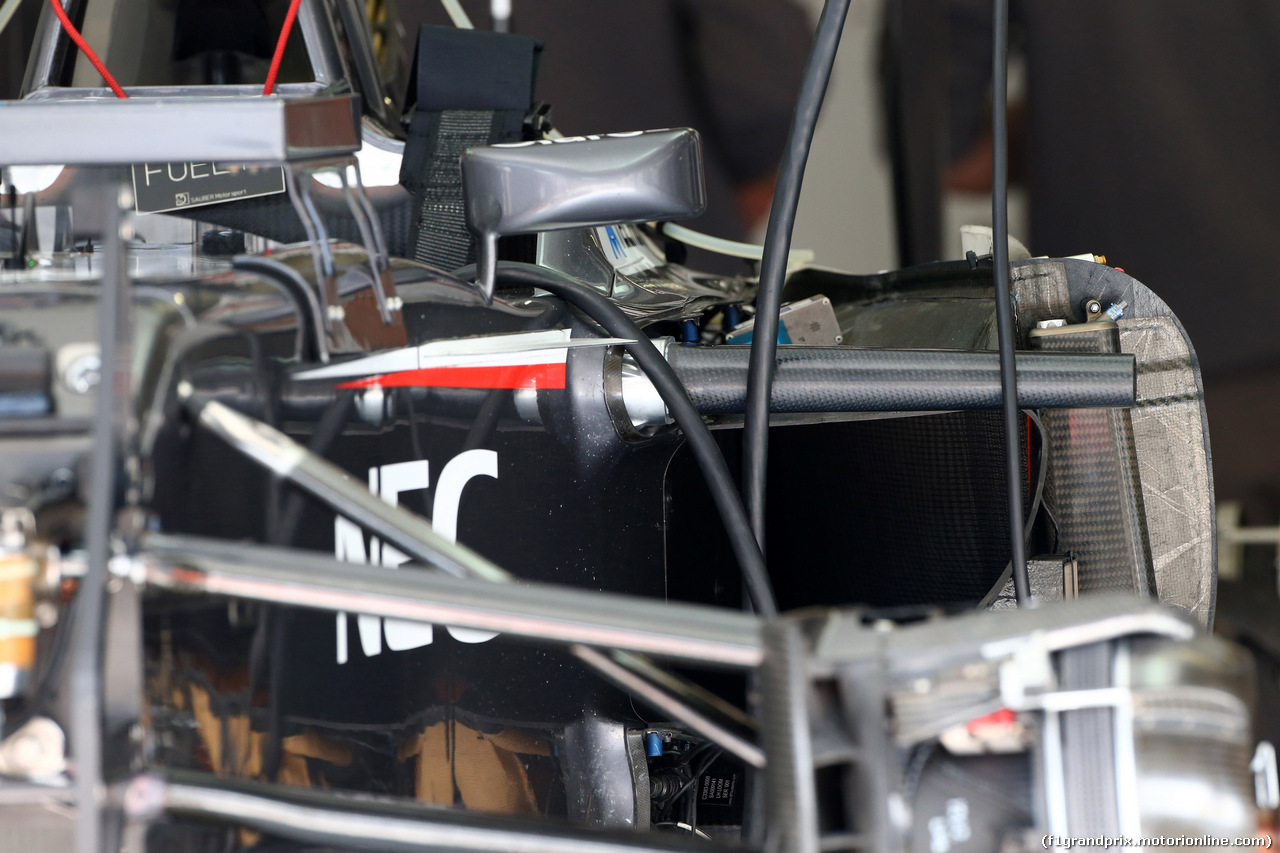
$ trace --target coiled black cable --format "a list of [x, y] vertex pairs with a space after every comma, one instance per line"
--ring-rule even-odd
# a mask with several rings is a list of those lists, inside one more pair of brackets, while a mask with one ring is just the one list
[[764, 547], [770, 396], [774, 371], [782, 293], [804, 172], [851, 0], [826, 0], [818, 26], [815, 41], [806, 69], [772, 203], [761, 265], [756, 317], [751, 350], [743, 444], [742, 491], [754, 534], [762, 551]]
[[[511, 287], [535, 287], [549, 292], [581, 310], [613, 336], [634, 341], [625, 347], [653, 384], [685, 436], [705, 478], [729, 537], [731, 547], [742, 570], [747, 591], [757, 613], [768, 618], [777, 616], [777, 606], [763, 557], [727, 465], [709, 429], [695, 408], [671, 366], [630, 318], [606, 296], [560, 273], [530, 264], [503, 262], [497, 265], [496, 283]], [[475, 266], [454, 272], [462, 280], [474, 279]]]

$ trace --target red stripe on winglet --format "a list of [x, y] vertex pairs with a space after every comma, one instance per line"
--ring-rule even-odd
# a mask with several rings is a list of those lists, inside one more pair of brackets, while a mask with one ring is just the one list
[[562, 363], [546, 364], [445, 367], [410, 370], [370, 377], [338, 385], [342, 389], [413, 387], [431, 387], [497, 389], [564, 389], [566, 385], [566, 365]]

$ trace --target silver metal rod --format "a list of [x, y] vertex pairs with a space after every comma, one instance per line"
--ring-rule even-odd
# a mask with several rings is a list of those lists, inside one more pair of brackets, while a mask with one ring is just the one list
[[700, 707], [711, 715], [725, 718], [745, 731], [756, 732], [759, 727], [758, 721], [748, 713], [697, 684], [658, 666], [647, 657], [614, 650], [609, 656], [613, 661], [638, 676], [666, 690], [683, 702], [696, 708]]
[[499, 584], [407, 569], [396, 572], [338, 561], [317, 554], [189, 537], [149, 534], [144, 538], [136, 566], [139, 580], [163, 589], [228, 596], [336, 612], [350, 612], [499, 632], [531, 638], [622, 650], [717, 666], [751, 668], [762, 662], [759, 619], [731, 610], [533, 583]]
[[763, 768], [766, 764], [766, 755], [761, 748], [730, 731], [671, 695], [651, 682], [613, 661], [606, 655], [592, 648], [576, 644], [571, 648], [574, 655], [621, 688], [631, 692], [657, 709], [669, 714], [695, 731], [713, 741], [754, 767]]
[[511, 575], [473, 551], [444, 538], [424, 519], [402, 508], [389, 505], [371, 493], [366, 485], [272, 427], [241, 414], [217, 401], [209, 401], [199, 411], [199, 422], [254, 461], [293, 483], [417, 560], [437, 567], [459, 577], [470, 576], [492, 581], [512, 581]]
[[71, 629], [68, 685], [76, 699], [70, 703], [69, 718], [77, 804], [75, 849], [80, 853], [99, 853], [104, 843], [102, 728], [103, 700], [103, 636], [106, 617], [107, 583], [111, 533], [116, 510], [116, 461], [125, 428], [122, 417], [129, 391], [130, 369], [130, 280], [128, 274], [128, 239], [132, 236], [124, 212], [133, 202], [125, 187], [104, 181], [101, 187], [102, 240], [106, 251], [97, 310], [102, 379], [98, 385], [91, 457], [86, 528], [87, 570], [79, 583], [76, 618]]
[[134, 779], [123, 793], [127, 811], [133, 819], [151, 820], [163, 813], [241, 825], [286, 839], [325, 846], [342, 846], [383, 853], [418, 851], [497, 853], [634, 853], [692, 849], [669, 836], [627, 832], [602, 833], [565, 828], [559, 832], [547, 826], [499, 818], [483, 818], [412, 804], [379, 802], [367, 797], [358, 798], [325, 792], [307, 792], [306, 800], [293, 801], [230, 788], [165, 781], [156, 777]]

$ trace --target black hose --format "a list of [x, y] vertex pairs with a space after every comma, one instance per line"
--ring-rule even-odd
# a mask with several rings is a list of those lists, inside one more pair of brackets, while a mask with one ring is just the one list
[[299, 273], [287, 265], [273, 258], [262, 256], [242, 255], [232, 258], [231, 265], [234, 270], [253, 274], [265, 279], [288, 296], [294, 304], [298, 317], [299, 357], [305, 362], [327, 361], [327, 334], [324, 323], [324, 318], [316, 292]]
[[[1052, 515], [1043, 499], [1048, 466], [1048, 438], [1040, 417], [1034, 411], [1026, 410], [1021, 413], [1027, 418], [1029, 431], [1033, 423], [1037, 431], [1039, 444], [1039, 454], [1035, 464], [1037, 473], [1029, 509], [1024, 518], [1023, 535], [1024, 542], [1030, 543], [1036, 522], [1042, 508], [1048, 513], [1052, 521]], [[977, 610], [988, 609], [992, 602], [1002, 595], [1012, 575], [1013, 565], [1011, 560], [989, 592], [977, 605]], [[1027, 463], [1030, 467], [1033, 461], [1028, 457]]]
[[806, 69], [773, 199], [762, 259], [749, 373], [742, 468], [742, 491], [759, 549], [764, 550], [769, 416], [782, 293], [803, 177], [819, 114], [825, 95], [851, 0], [826, 0], [818, 26], [815, 41]]
[[[625, 347], [653, 384], [685, 436], [706, 480], [729, 537], [730, 543], [742, 571], [747, 589], [757, 613], [770, 618], [777, 615], [777, 607], [766, 567], [729, 470], [709, 429], [694, 406], [671, 366], [630, 318], [607, 297], [558, 272], [528, 264], [505, 262], [498, 264], [496, 281], [508, 287], [540, 287], [583, 311], [612, 335], [634, 341]], [[460, 278], [466, 280], [474, 276], [474, 266], [454, 272]]]
[[1015, 594], [1019, 607], [1030, 603], [1030, 589], [1022, 521], [1022, 474], [1018, 424], [1019, 412], [1015, 355], [1016, 330], [1011, 291], [1008, 249], [1008, 198], [1007, 60], [1009, 33], [1008, 0], [995, 0], [992, 103], [993, 115], [993, 254], [999, 353], [1002, 384], [1009, 511], [1009, 533]]

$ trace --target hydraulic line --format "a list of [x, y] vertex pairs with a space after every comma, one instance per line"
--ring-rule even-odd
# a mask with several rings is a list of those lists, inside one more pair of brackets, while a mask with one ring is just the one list
[[761, 266], [754, 337], [752, 342], [742, 468], [742, 491], [755, 538], [762, 552], [764, 548], [769, 416], [769, 400], [774, 371], [782, 292], [785, 280], [793, 230], [805, 168], [851, 0], [826, 0], [806, 70], [772, 204]]
[[1012, 574], [1017, 602], [1021, 607], [1030, 603], [1030, 589], [1022, 521], [1023, 490], [1019, 438], [1018, 380], [1015, 359], [1016, 330], [1011, 291], [1009, 263], [1008, 197], [1007, 62], [1009, 31], [1008, 0], [995, 0], [992, 103], [993, 143], [993, 257], [999, 356], [1002, 382]]
[[[760, 615], [770, 619], [778, 614], [777, 607], [764, 561], [726, 463], [709, 429], [692, 403], [671, 366], [625, 313], [607, 297], [555, 271], [527, 264], [504, 262], [497, 265], [497, 280], [509, 286], [530, 286], [546, 290], [583, 311], [612, 335], [634, 341], [625, 347], [653, 384], [685, 436], [706, 480], [740, 566], [751, 602]], [[476, 270], [473, 266], [456, 271], [454, 275], [465, 281], [473, 278]]]
[[[763, 246], [754, 244], [730, 240], [702, 233], [673, 222], [662, 223], [661, 231], [664, 235], [689, 246], [731, 257], [735, 257], [753, 261], [761, 261], [763, 257]], [[788, 253], [788, 269], [798, 269], [813, 263], [815, 256], [811, 250], [793, 249]]]

